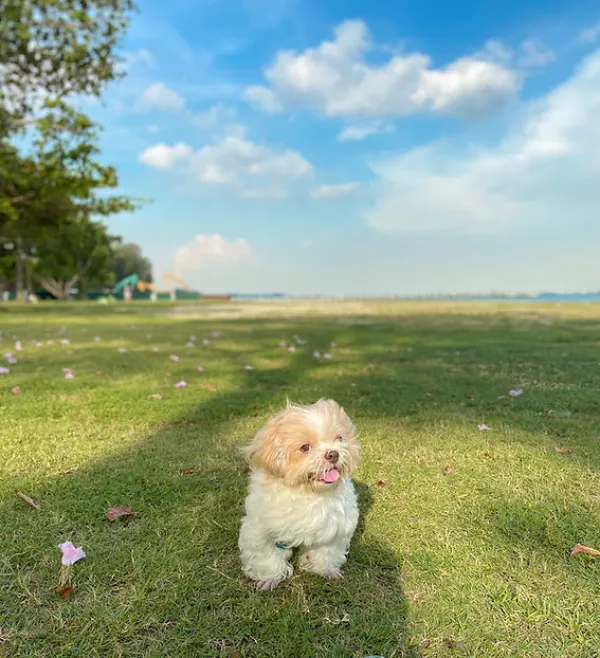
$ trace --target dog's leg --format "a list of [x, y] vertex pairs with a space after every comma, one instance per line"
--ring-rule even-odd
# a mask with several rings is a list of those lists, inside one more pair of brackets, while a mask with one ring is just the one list
[[301, 569], [313, 572], [323, 577], [330, 579], [340, 579], [344, 577], [340, 569], [345, 562], [350, 543], [351, 536], [339, 538], [328, 544], [309, 547], [304, 547], [300, 555], [299, 562]]
[[257, 589], [266, 590], [273, 590], [287, 577], [293, 573], [293, 568], [289, 561], [292, 554], [291, 549], [277, 547], [273, 541], [267, 536], [263, 529], [248, 521], [246, 516], [242, 524], [239, 539], [239, 546], [243, 571], [248, 577], [256, 582]]

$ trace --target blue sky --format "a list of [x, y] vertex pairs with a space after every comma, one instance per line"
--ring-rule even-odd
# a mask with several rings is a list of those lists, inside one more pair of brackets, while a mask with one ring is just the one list
[[173, 271], [195, 288], [207, 292], [283, 291], [295, 294], [361, 294], [565, 290], [600, 290], [600, 184], [600, 12], [596, 2], [579, 2], [576, 8], [562, 0], [482, 3], [468, 0], [459, 3], [329, 0], [142, 0], [123, 48], [128, 76], [108, 90], [101, 104], [86, 100], [86, 110], [105, 127], [102, 142], [104, 158], [119, 168], [122, 193], [153, 199], [141, 212], [111, 219], [109, 228], [140, 244], [154, 262], [156, 274]]

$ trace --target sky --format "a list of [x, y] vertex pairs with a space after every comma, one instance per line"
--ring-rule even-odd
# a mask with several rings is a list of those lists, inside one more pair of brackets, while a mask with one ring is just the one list
[[126, 78], [110, 86], [101, 101], [84, 100], [85, 110], [103, 125], [102, 160], [118, 166], [121, 193], [149, 200], [137, 213], [110, 218], [109, 227], [128, 241], [138, 242], [152, 261], [159, 284], [162, 272], [173, 273], [201, 292], [282, 292], [298, 295], [363, 295], [600, 290], [600, 14], [597, 2], [510, 0], [492, 2], [306, 0], [142, 0], [122, 48]]

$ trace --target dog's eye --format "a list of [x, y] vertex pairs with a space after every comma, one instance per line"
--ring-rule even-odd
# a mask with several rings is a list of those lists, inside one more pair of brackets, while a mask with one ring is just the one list
[[300, 448], [301, 451], [305, 453], [306, 453], [310, 451], [310, 445], [308, 444], [303, 444]]
[[344, 440], [343, 436], [339, 435], [338, 435], [335, 440], [338, 441], [342, 441]]

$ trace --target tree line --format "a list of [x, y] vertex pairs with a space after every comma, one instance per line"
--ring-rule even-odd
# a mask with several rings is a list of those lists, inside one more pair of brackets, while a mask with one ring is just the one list
[[151, 267], [136, 244], [122, 244], [121, 238], [110, 233], [103, 221], [108, 216], [137, 210], [145, 201], [114, 193], [119, 184], [116, 168], [101, 162], [98, 141], [101, 128], [74, 106], [76, 98], [101, 96], [108, 84], [123, 77], [124, 71], [118, 51], [136, 7], [132, 0], [1, 0], [0, 5], [0, 288], [14, 289], [18, 297], [40, 286], [58, 299], [66, 298], [74, 286], [83, 292], [92, 288], [106, 288], [134, 270], [147, 280], [151, 280]]

